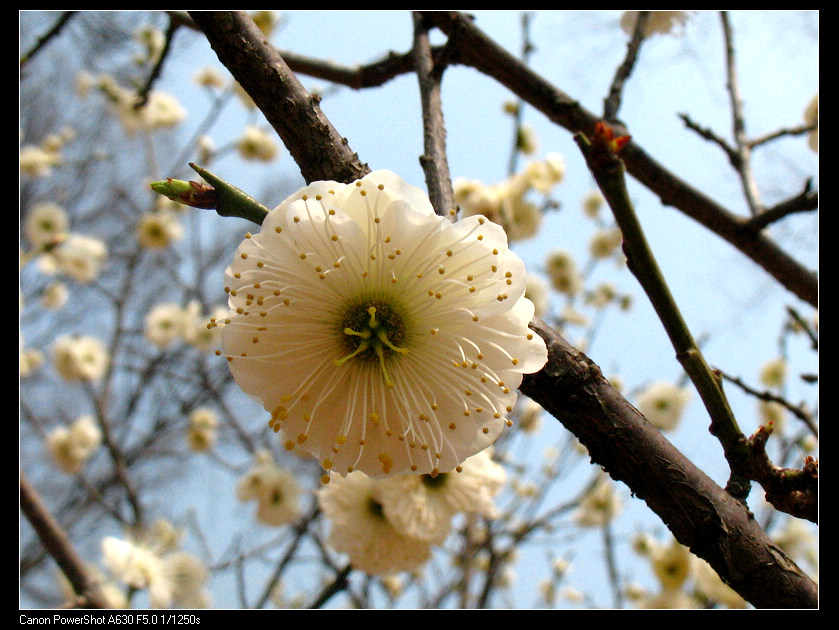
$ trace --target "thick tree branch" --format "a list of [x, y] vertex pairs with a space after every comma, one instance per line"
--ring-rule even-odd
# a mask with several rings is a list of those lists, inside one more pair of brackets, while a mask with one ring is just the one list
[[319, 98], [307, 92], [279, 54], [270, 44], [245, 11], [219, 12], [193, 11], [189, 14], [206, 36], [220, 60], [251, 97], [281, 138], [300, 168], [302, 174], [307, 183], [317, 180], [331, 180], [348, 183], [366, 175], [370, 170], [350, 148], [346, 139], [341, 137], [319, 108]]
[[769, 538], [743, 504], [733, 498], [681, 453], [608, 383], [595, 364], [542, 322], [536, 321], [530, 326], [546, 340], [549, 352], [548, 363], [539, 373], [525, 376], [520, 388], [523, 393], [539, 402], [586, 446], [593, 461], [603, 467], [614, 479], [622, 481], [660, 517], [679, 541], [708, 562], [726, 582], [744, 598], [758, 608], [810, 608], [818, 605], [817, 586]]

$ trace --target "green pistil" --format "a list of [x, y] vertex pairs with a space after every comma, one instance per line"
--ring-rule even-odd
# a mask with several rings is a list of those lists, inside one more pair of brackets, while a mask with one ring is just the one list
[[400, 318], [393, 313], [385, 306], [366, 305], [363, 310], [351, 311], [344, 320], [345, 325], [343, 329], [346, 344], [351, 351], [348, 355], [335, 361], [335, 365], [342, 365], [353, 358], [366, 359], [377, 359], [387, 387], [393, 387], [393, 383], [387, 371], [386, 360], [393, 352], [406, 353], [409, 349], [397, 346], [404, 336], [404, 328]]

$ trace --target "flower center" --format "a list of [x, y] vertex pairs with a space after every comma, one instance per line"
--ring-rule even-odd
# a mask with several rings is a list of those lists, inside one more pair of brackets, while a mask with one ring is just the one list
[[367, 302], [349, 310], [342, 321], [343, 342], [349, 354], [335, 361], [335, 365], [342, 365], [352, 359], [368, 361], [378, 361], [386, 385], [391, 388], [393, 384], [387, 371], [386, 360], [394, 353], [406, 353], [408, 349], [400, 346], [405, 337], [405, 329], [402, 320], [388, 305], [377, 302]]
[[421, 477], [423, 485], [430, 490], [437, 490], [446, 484], [447, 478], [447, 473], [442, 473], [435, 476], [430, 474], [423, 474]]

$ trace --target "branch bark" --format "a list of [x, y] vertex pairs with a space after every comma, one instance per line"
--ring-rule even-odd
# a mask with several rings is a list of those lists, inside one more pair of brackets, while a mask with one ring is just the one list
[[299, 167], [307, 183], [318, 180], [329, 180], [348, 183], [365, 176], [370, 170], [350, 148], [346, 138], [341, 137], [319, 108], [319, 98], [307, 92], [279, 54], [270, 44], [245, 11], [216, 12], [191, 11], [190, 16], [204, 33], [220, 60], [253, 99], [268, 121], [277, 132]]
[[537, 374], [525, 375], [520, 390], [543, 406], [586, 446], [593, 462], [599, 464], [615, 479], [623, 482], [659, 516], [679, 541], [708, 562], [726, 583], [757, 608], [812, 608], [818, 605], [818, 587], [767, 536], [746, 506], [733, 498], [681, 453], [608, 383], [597, 365], [542, 322], [534, 321], [531, 327], [545, 339], [549, 351], [548, 364]]

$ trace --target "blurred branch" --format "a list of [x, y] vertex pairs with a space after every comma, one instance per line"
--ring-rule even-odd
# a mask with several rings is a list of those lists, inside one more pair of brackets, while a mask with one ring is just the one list
[[326, 585], [309, 607], [312, 609], [320, 609], [335, 595], [340, 592], [345, 590], [349, 584], [348, 577], [352, 570], [352, 566], [347, 564], [335, 575], [333, 581]]
[[49, 512], [35, 489], [30, 483], [26, 475], [20, 471], [20, 507], [25, 516], [36, 532], [44, 547], [53, 558], [69, 581], [79, 598], [75, 605], [84, 608], [110, 608], [110, 604], [102, 593], [99, 583], [91, 575], [85, 563], [78, 555], [65, 531]]
[[749, 145], [753, 148], [769, 142], [776, 139], [788, 136], [794, 136], [807, 134], [818, 129], [818, 123], [809, 125], [800, 125], [792, 127], [786, 127], [750, 140]]
[[[516, 173], [518, 160], [521, 152], [522, 138], [523, 129], [522, 124], [524, 104], [519, 98], [513, 113], [514, 124], [513, 128], [514, 134], [510, 157], [508, 164], [507, 171], [508, 176], [512, 176]], [[524, 11], [521, 16], [522, 43], [520, 56], [523, 63], [527, 64], [534, 49], [530, 36], [530, 26], [532, 15], [529, 11]]]
[[33, 47], [27, 52], [21, 55], [20, 62], [21, 69], [28, 62], [48, 43], [61, 32], [61, 31], [67, 24], [77, 13], [77, 11], [65, 11], [59, 18], [53, 27], [50, 28], [45, 34], [38, 38]]
[[811, 348], [816, 352], [819, 348], [819, 344], [817, 326], [815, 327], [809, 322], [805, 321], [804, 319], [796, 309], [788, 306], [787, 311], [790, 316], [803, 331], [806, 334], [810, 341]]
[[303, 541], [303, 537], [306, 533], [310, 524], [317, 518], [321, 511], [316, 501], [314, 506], [307, 515], [296, 523], [293, 528], [293, 536], [292, 540], [263, 589], [263, 593], [256, 603], [255, 608], [260, 609], [264, 607], [270, 598], [274, 589], [280, 582], [281, 577], [283, 573], [293, 559]]
[[756, 232], [761, 230], [773, 223], [793, 214], [813, 211], [818, 209], [819, 205], [818, 198], [818, 192], [812, 190], [812, 180], [808, 178], [803, 191], [796, 196], [765, 209], [760, 213], [752, 218], [744, 224], [744, 229], [752, 230]]
[[[816, 273], [804, 267], [764, 234], [758, 234], [742, 229], [743, 220], [679, 178], [651, 157], [637, 143], [631, 142], [623, 150], [622, 157], [630, 174], [660, 198], [663, 204], [673, 206], [726, 240], [759, 265], [785, 287], [799, 297], [814, 306], [818, 305], [818, 279]], [[590, 135], [600, 118], [585, 109], [575, 100], [555, 87], [507, 52], [476, 27], [469, 17], [461, 13], [436, 11], [428, 13], [429, 18], [448, 36], [456, 50], [455, 62], [466, 64], [495, 79], [525, 101], [546, 115], [548, 119], [574, 133], [580, 132]]]
[[164, 45], [145, 83], [139, 90], [137, 103], [134, 105], [135, 109], [140, 109], [146, 104], [154, 83], [158, 78], [167, 59], [175, 33], [182, 24], [178, 20], [170, 18], [169, 25], [165, 34]]

